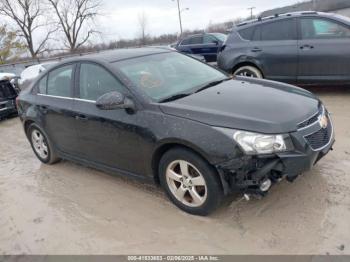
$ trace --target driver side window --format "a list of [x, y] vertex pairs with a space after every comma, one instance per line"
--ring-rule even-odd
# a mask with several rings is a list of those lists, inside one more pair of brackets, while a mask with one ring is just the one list
[[117, 91], [125, 94], [125, 89], [121, 83], [110, 73], [102, 67], [98, 65], [90, 63], [82, 63], [80, 67], [80, 77], [79, 82], [80, 98], [87, 100], [95, 101], [101, 96], [105, 94], [113, 91]]

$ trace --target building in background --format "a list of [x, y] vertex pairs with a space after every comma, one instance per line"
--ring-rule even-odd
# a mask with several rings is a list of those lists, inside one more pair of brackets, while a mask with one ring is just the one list
[[271, 16], [277, 14], [287, 13], [301, 11], [309, 11], [330, 12], [339, 14], [350, 17], [350, 0], [312, 0], [314, 1], [309, 1], [303, 2], [288, 6], [273, 9], [262, 12], [261, 15], [262, 17]]

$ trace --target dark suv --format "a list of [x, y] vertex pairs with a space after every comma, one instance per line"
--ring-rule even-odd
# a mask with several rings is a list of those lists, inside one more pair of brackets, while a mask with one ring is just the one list
[[192, 35], [185, 38], [180, 41], [173, 47], [180, 52], [187, 54], [200, 55], [204, 57], [206, 62], [217, 62], [217, 55], [219, 48], [220, 50], [227, 37], [225, 34], [217, 33], [209, 33], [207, 34], [202, 34]]
[[233, 29], [225, 44], [221, 49], [218, 58], [218, 66], [225, 71], [235, 75], [241, 75], [274, 80], [301, 85], [346, 84], [350, 84], [350, 19], [339, 15], [313, 12], [301, 12], [268, 17], [242, 23]]

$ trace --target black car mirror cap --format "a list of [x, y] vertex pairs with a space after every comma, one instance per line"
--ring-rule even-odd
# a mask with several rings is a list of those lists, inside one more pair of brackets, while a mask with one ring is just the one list
[[128, 109], [132, 109], [133, 110], [135, 109], [135, 105], [133, 101], [125, 96], [125, 95], [119, 92], [115, 91], [104, 94], [96, 100], [96, 105], [99, 109], [104, 110]]

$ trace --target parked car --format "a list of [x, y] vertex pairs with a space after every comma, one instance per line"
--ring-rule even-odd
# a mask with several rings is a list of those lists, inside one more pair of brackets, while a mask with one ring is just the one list
[[17, 114], [16, 101], [16, 97], [18, 96], [18, 92], [14, 86], [13, 86], [8, 78], [6, 79], [2, 78], [0, 81], [0, 119]]
[[45, 63], [33, 65], [28, 67], [24, 70], [21, 73], [19, 81], [18, 81], [20, 89], [22, 90], [29, 86], [30, 82], [34, 80], [35, 78], [39, 76], [39, 74], [45, 71], [53, 65], [56, 63], [54, 62], [47, 62], [49, 63]]
[[200, 55], [205, 57], [206, 62], [217, 62], [217, 54], [222, 45], [225, 41], [227, 36], [225, 34], [217, 33], [209, 33], [207, 34], [202, 34], [192, 35], [185, 38], [180, 41], [173, 47], [180, 52], [187, 54]]
[[307, 91], [290, 85], [264, 80], [238, 77], [234, 80], [223, 72], [178, 52], [156, 48], [136, 49], [118, 50], [76, 58], [58, 64], [43, 74], [27, 89], [21, 92], [18, 100], [20, 116], [25, 132], [38, 159], [47, 164], [52, 164], [62, 158], [71, 160], [109, 172], [160, 183], [175, 205], [192, 214], [207, 215], [219, 205], [224, 196], [234, 192], [265, 195], [273, 184], [285, 177], [291, 182], [300, 174], [314, 166], [332, 147], [334, 142], [333, 126], [327, 110], [319, 99]]
[[19, 78], [16, 74], [10, 73], [1, 72], [0, 75], [0, 81], [7, 80], [9, 80], [12, 85], [13, 85], [17, 92], [21, 91], [19, 90], [18, 81]]
[[270, 79], [299, 85], [350, 84], [350, 19], [339, 15], [315, 12], [300, 12], [265, 18], [243, 23], [234, 28], [220, 51], [218, 62], [220, 68], [231, 74]]

